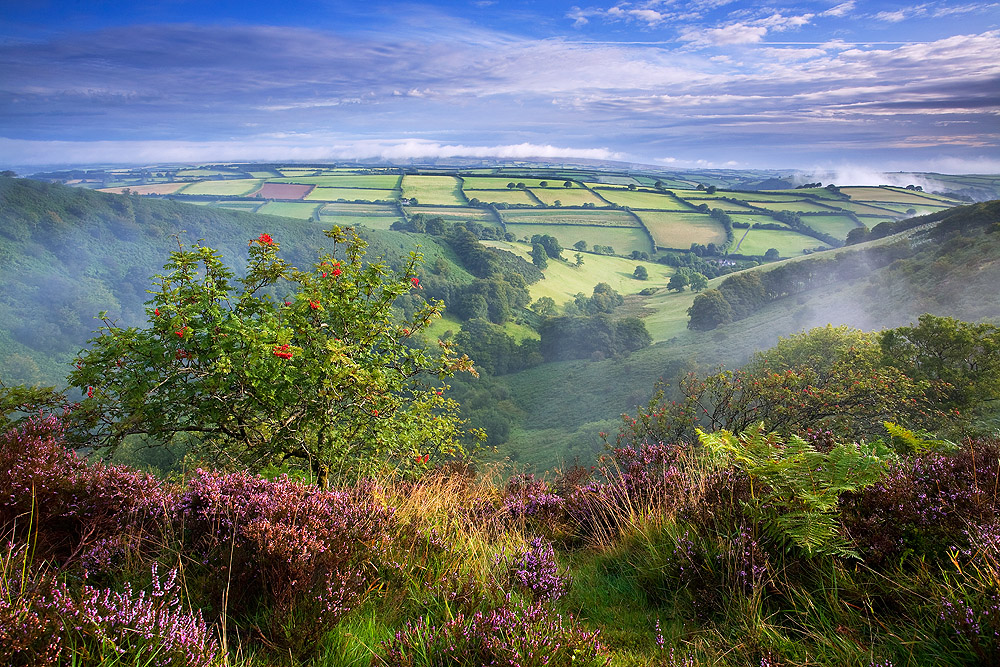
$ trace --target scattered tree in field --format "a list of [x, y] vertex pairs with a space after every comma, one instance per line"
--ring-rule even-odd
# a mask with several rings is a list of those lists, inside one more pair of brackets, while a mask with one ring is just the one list
[[709, 186], [708, 186], [705, 190], [707, 194], [715, 194], [717, 190], [717, 187], [713, 185]]
[[624, 303], [624, 298], [608, 284], [603, 282], [595, 285], [592, 295], [589, 300], [586, 307], [587, 312], [594, 313], [612, 313], [616, 308]]
[[637, 186], [633, 183], [629, 183], [631, 184], [628, 184], [627, 188], [629, 191], [633, 191], [637, 190]]
[[516, 188], [519, 189], [523, 190], [526, 189], [526, 184], [523, 182], [519, 182], [516, 184]]
[[557, 199], [555, 201], [554, 199], [553, 205], [556, 207], [560, 207], [562, 204], [561, 200]]
[[578, 268], [584, 264], [584, 258], [583, 254], [579, 252], [575, 254], [575, 264]]
[[581, 240], [574, 243], [574, 248], [579, 251], [583, 252], [587, 250], [588, 245], [585, 240]]
[[682, 292], [689, 283], [689, 278], [687, 273], [683, 271], [676, 271], [671, 277], [667, 285], [667, 289], [673, 291]]
[[[454, 355], [445, 343], [435, 353], [407, 343], [440, 313], [441, 303], [424, 304], [408, 319], [401, 319], [392, 304], [421, 288], [416, 253], [395, 272], [381, 262], [363, 263], [366, 243], [351, 231], [336, 228], [326, 233], [334, 244], [334, 253], [321, 256], [309, 271], [299, 271], [278, 258], [278, 244], [266, 233], [251, 241], [246, 276], [238, 280], [213, 249], [197, 244], [172, 253], [147, 308], [148, 326], [123, 328], [107, 320], [99, 334], [79, 356], [68, 382], [86, 395], [76, 416], [83, 439], [101, 449], [115, 449], [132, 436], [152, 445], [167, 445], [178, 438], [204, 455], [256, 470], [297, 462], [321, 481], [328, 473], [365, 474], [383, 466], [410, 466], [418, 454], [441, 458], [461, 453], [462, 423], [456, 405], [431, 384], [460, 370], [473, 370], [470, 359]], [[280, 289], [288, 296], [272, 298]]]
[[733, 321], [734, 315], [732, 307], [719, 290], [715, 289], [709, 289], [696, 296], [692, 305], [688, 310], [689, 319], [688, 328], [693, 330], [704, 331], [710, 330]]
[[707, 288], [708, 282], [707, 277], [700, 273], [696, 272], [693, 272], [688, 275], [690, 289], [695, 292], [700, 292]]
[[573, 184], [572, 181], [566, 180], [568, 181], [564, 181], [563, 186], [565, 188], [571, 188]]
[[779, 259], [780, 255], [778, 250], [774, 248], [769, 248], [764, 254], [764, 259], [768, 261], [775, 261]]
[[507, 186], [506, 184], [507, 189], [514, 189], [516, 186], [517, 185], [513, 182], [508, 182]]
[[640, 265], [635, 268], [633, 275], [636, 279], [641, 280], [648, 280], [648, 269], [644, 266]]
[[548, 265], [548, 256], [545, 248], [540, 242], [535, 242], [532, 246], [531, 256], [533, 264], [539, 269], [544, 270]]
[[547, 188], [549, 184], [548, 181], [544, 181], [544, 180], [539, 182], [539, 187], [543, 188]]
[[557, 239], [550, 235], [540, 235], [536, 234], [531, 237], [531, 242], [534, 244], [541, 244], [548, 256], [553, 259], [562, 260], [562, 248]]

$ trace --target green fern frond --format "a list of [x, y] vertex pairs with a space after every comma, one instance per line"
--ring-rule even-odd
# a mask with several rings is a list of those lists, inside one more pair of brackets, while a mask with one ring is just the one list
[[840, 494], [859, 490], [875, 482], [881, 477], [892, 454], [889, 450], [876, 444], [838, 444], [830, 452], [820, 452], [800, 437], [793, 435], [783, 441], [776, 433], [765, 433], [762, 423], [737, 436], [724, 430], [709, 434], [699, 431], [700, 442], [713, 458], [734, 464], [747, 473], [760, 493], [754, 497], [749, 507], [776, 538], [789, 541], [810, 555], [823, 554], [845, 557], [857, 557], [841, 534], [837, 511]]

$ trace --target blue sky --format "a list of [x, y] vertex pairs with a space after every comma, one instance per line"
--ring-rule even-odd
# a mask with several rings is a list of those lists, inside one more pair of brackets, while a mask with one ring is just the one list
[[142, 3], [89, 0], [4, 0], [0, 5], [0, 167], [68, 163], [153, 163], [192, 161], [394, 159], [465, 156], [598, 158], [679, 167], [917, 170], [1000, 173], [1000, 1], [867, 2], [862, 0], [761, 3], [741, 0], [533, 1], [450, 0], [441, 2], [220, 2], [177, 0]]

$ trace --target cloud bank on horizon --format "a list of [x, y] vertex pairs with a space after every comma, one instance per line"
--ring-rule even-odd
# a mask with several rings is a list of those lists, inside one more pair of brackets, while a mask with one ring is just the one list
[[853, 164], [881, 170], [1000, 171], [1000, 2], [933, 0], [915, 6], [882, 0], [808, 0], [763, 5], [745, 0], [530, 1], [450, 0], [420, 3], [323, 1], [274, 4], [263, 0], [229, 3], [179, 1], [141, 5], [115, 0], [99, 3], [46, 0], [7, 7], [0, 29], [0, 165], [18, 165], [374, 158], [527, 157], [613, 159], [677, 167], [838, 168]]

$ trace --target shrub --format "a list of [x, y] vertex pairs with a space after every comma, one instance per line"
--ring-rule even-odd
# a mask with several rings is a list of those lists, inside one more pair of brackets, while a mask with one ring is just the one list
[[422, 619], [407, 623], [391, 641], [383, 643], [383, 663], [389, 667], [443, 667], [447, 665], [478, 667], [485, 665], [507, 665], [511, 667], [532, 667], [544, 665], [554, 667], [608, 664], [611, 659], [603, 660], [606, 649], [599, 641], [599, 633], [582, 630], [571, 616], [558, 614], [544, 605], [513, 602], [508, 598], [507, 603], [494, 609], [469, 616], [460, 614], [452, 620], [439, 625], [432, 625]]
[[118, 556], [139, 553], [151, 546], [162, 537], [162, 528], [175, 499], [155, 477], [123, 467], [88, 462], [63, 445], [64, 432], [60, 419], [51, 417], [31, 419], [0, 434], [0, 500], [0, 525], [15, 527], [17, 537], [26, 538], [29, 528], [34, 534], [35, 556], [42, 559], [54, 559], [64, 564], [80, 557], [89, 571], [95, 573], [119, 569], [126, 560]]
[[205, 567], [203, 584], [215, 609], [223, 609], [226, 603], [230, 617], [246, 620], [266, 611], [271, 640], [280, 642], [295, 652], [306, 651], [357, 602], [372, 575], [371, 560], [377, 555], [382, 538], [393, 525], [393, 511], [373, 500], [362, 484], [350, 491], [327, 491], [284, 478], [271, 481], [246, 473], [223, 473], [198, 470], [178, 501], [178, 520], [185, 539], [185, 550]]
[[84, 585], [75, 597], [68, 587], [29, 563], [25, 548], [17, 549], [8, 543], [0, 580], [0, 659], [6, 665], [30, 667], [71, 663], [79, 667], [137, 660], [154, 667], [205, 667], [218, 661], [219, 648], [200, 613], [189, 613], [182, 608], [176, 570], [171, 570], [161, 579], [153, 565], [151, 590], [136, 592], [127, 582], [121, 592]]

